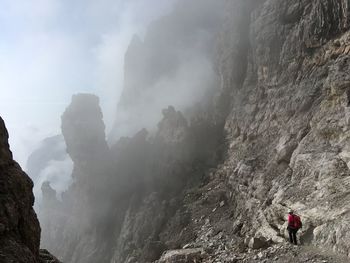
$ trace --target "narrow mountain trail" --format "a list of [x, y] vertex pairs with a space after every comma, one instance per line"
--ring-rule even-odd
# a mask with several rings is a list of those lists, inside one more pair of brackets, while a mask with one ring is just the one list
[[266, 263], [274, 262], [279, 263], [345, 263], [350, 262], [350, 259], [344, 255], [336, 254], [336, 253], [308, 245], [307, 246], [301, 245], [296, 246], [287, 243], [277, 244], [271, 246], [266, 249], [260, 249], [256, 250], [250, 249], [242, 253], [238, 253], [233, 250], [229, 249], [223, 243], [219, 249], [211, 250], [200, 248], [192, 248], [176, 250], [166, 252], [163, 256], [157, 263], [176, 263], [180, 262], [189, 263]]

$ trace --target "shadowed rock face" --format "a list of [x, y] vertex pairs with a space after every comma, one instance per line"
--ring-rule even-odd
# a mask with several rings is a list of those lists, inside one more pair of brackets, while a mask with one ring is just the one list
[[0, 117], [0, 262], [38, 263], [39, 259], [40, 227], [35, 213], [32, 207], [34, 202], [34, 197], [32, 192], [33, 184], [29, 177], [25, 174], [17, 163], [13, 160], [12, 155], [9, 149], [8, 140], [8, 134], [2, 119]]

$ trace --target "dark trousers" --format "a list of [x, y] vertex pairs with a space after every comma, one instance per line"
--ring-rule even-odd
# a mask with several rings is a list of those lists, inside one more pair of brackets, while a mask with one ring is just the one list
[[296, 236], [298, 229], [288, 228], [290, 242], [296, 245], [297, 245], [297, 236]]

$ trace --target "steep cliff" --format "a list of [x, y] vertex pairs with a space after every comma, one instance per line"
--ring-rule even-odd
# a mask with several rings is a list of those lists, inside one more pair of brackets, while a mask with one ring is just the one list
[[[247, 54], [245, 59], [246, 67], [244, 81], [237, 85], [232, 86], [232, 74], [226, 72], [226, 63], [221, 63], [220, 73], [223, 77], [224, 85], [233, 87], [230, 93], [232, 100], [229, 114], [225, 127], [229, 143], [228, 156], [223, 165], [216, 173], [224, 175], [232, 188], [232, 201], [235, 208], [234, 215], [236, 230], [240, 235], [262, 235], [275, 241], [282, 241], [285, 229], [284, 218], [288, 208], [293, 208], [304, 217], [305, 225], [301, 234], [302, 240], [318, 246], [330, 248], [349, 255], [348, 237], [349, 204], [349, 166], [348, 151], [349, 125], [348, 121], [350, 80], [348, 72], [350, 68], [349, 36], [350, 7], [348, 1], [294, 1], [290, 2], [269, 0], [252, 9]], [[226, 38], [223, 42], [224, 50], [230, 50], [231, 40]], [[240, 67], [231, 55], [233, 69]], [[220, 61], [227, 60], [225, 54]]]
[[32, 207], [34, 203], [34, 197], [32, 192], [33, 184], [29, 178], [12, 158], [12, 154], [9, 149], [8, 140], [8, 134], [2, 119], [0, 119], [0, 173], [1, 171], [0, 181], [0, 262], [26, 262], [30, 263], [39, 261], [40, 227], [36, 215]]
[[41, 229], [35, 213], [33, 209], [34, 201], [34, 196], [32, 190], [33, 184], [29, 177], [24, 173], [18, 164], [14, 161], [9, 147], [8, 140], [9, 136], [2, 118], [0, 116], [0, 262], [6, 263], [15, 262], [21, 263], [58, 262], [49, 252], [42, 250], [39, 251]]
[[[224, 161], [212, 175], [208, 186], [198, 189], [202, 196], [195, 201], [189, 201], [188, 213], [204, 215], [192, 226], [200, 237], [190, 246], [213, 247], [218, 251], [223, 244], [234, 250], [244, 249], [251, 237], [261, 237], [276, 242], [284, 242], [286, 235], [286, 216], [288, 209], [293, 209], [302, 216], [305, 224], [300, 234], [302, 243], [350, 255], [348, 230], [349, 212], [349, 161], [348, 156], [349, 134], [349, 95], [350, 35], [349, 30], [350, 8], [348, 1], [231, 1], [226, 8], [233, 15], [237, 9], [242, 10], [241, 14], [228, 17], [218, 50], [217, 68], [222, 80], [219, 101], [222, 107], [217, 107], [226, 117], [225, 129], [228, 146]], [[248, 258], [252, 263], [267, 258], [257, 258]], [[287, 258], [277, 258], [276, 261], [289, 262]]]
[[286, 235], [286, 224], [285, 219], [288, 209], [293, 209], [302, 215], [305, 224], [300, 234], [302, 242], [349, 255], [348, 236], [349, 204], [349, 156], [348, 149], [349, 125], [348, 121], [349, 93], [349, 15], [350, 9], [348, 1], [304, 1], [284, 2], [272, 1], [234, 1], [227, 3], [228, 16], [220, 39], [216, 64], [221, 83], [214, 101], [214, 122], [225, 118], [225, 135], [228, 147], [223, 162], [210, 176], [208, 185], [191, 192], [184, 200], [184, 214], [191, 215], [187, 226], [182, 229], [193, 229], [194, 246], [208, 246], [207, 239], [214, 241], [213, 230], [223, 236], [217, 245], [226, 243], [221, 240], [235, 240], [233, 247], [238, 248], [242, 239], [261, 236], [274, 242], [284, 242]]
[[[190, 202], [189, 212], [193, 214], [199, 211], [209, 219], [199, 221], [197, 228], [201, 237], [193, 246], [208, 246], [210, 239], [216, 249], [223, 244], [231, 244], [232, 237], [236, 238], [231, 249], [240, 248], [240, 239], [248, 241], [250, 237], [263, 237], [274, 242], [284, 242], [286, 235], [286, 216], [288, 209], [293, 209], [302, 216], [305, 224], [300, 234], [301, 242], [349, 255], [348, 237], [349, 205], [349, 161], [348, 156], [349, 134], [349, 91], [350, 39], [349, 29], [350, 9], [348, 1], [268, 1], [231, 1], [226, 9], [233, 14], [238, 7], [249, 13], [228, 18], [219, 48], [217, 66], [222, 82], [221, 96], [224, 107], [222, 112], [227, 113], [225, 129], [228, 146], [224, 161], [211, 177], [210, 187], [201, 188], [202, 197], [194, 203]], [[224, 194], [222, 207], [219, 199], [212, 199], [220, 192]], [[219, 242], [212, 234], [213, 229], [221, 235]], [[284, 258], [280, 262], [289, 262]], [[214, 209], [208, 213], [208, 208]]]

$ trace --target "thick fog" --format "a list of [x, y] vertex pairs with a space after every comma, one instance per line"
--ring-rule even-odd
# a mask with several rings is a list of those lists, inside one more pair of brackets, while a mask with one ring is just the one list
[[[0, 0], [3, 8], [0, 12], [3, 40], [0, 44], [0, 113], [5, 120], [11, 136], [10, 143], [15, 157], [33, 180], [36, 206], [42, 229], [42, 243], [66, 262], [108, 262], [98, 256], [114, 257], [116, 262], [124, 262], [117, 254], [113, 255], [126, 213], [127, 207], [157, 193], [155, 200], [168, 199], [182, 191], [186, 184], [201, 180], [207, 170], [215, 166], [220, 156], [222, 125], [219, 121], [212, 121], [214, 94], [220, 88], [215, 63], [220, 32], [224, 18], [224, 1], [200, 0], [104, 0], [100, 1], [36, 0]], [[88, 246], [81, 245], [78, 236], [101, 247], [102, 252], [93, 249], [95, 254], [85, 259], [82, 255], [91, 253]], [[176, 201], [166, 214], [174, 211]]]
[[63, 0], [0, 0], [0, 30], [1, 34], [0, 49], [0, 114], [5, 120], [11, 136], [10, 141], [12, 150], [16, 159], [25, 168], [27, 159], [31, 152], [37, 148], [43, 139], [60, 133], [60, 116], [69, 103], [72, 95], [79, 92], [88, 92], [100, 95], [106, 123], [109, 128], [114, 120], [116, 102], [119, 98], [123, 85], [123, 64], [125, 52], [133, 35], [138, 34], [143, 35], [149, 22], [170, 11], [173, 1], [141, 0], [105, 0], [99, 1]]
[[117, 111], [117, 117], [111, 137], [116, 139], [120, 136], [133, 134], [142, 128], [146, 128], [152, 131], [161, 117], [161, 110], [169, 104], [184, 112], [195, 104], [203, 101], [209, 90], [216, 85], [216, 75], [213, 64], [216, 45], [223, 19], [223, 1], [193, 0], [191, 1], [179, 1], [175, 4], [172, 13], [164, 16], [149, 25], [145, 38], [135, 36], [128, 49], [125, 59], [125, 85]]
[[223, 1], [199, 0], [186, 1], [126, 0], [81, 1], [37, 0], [24, 1], [18, 0], [0, 0], [2, 7], [0, 14], [2, 38], [0, 45], [0, 113], [5, 120], [11, 136], [10, 143], [14, 156], [34, 181], [34, 190], [37, 200], [41, 200], [41, 185], [48, 180], [59, 197], [73, 182], [71, 175], [74, 165], [71, 159], [66, 152], [66, 145], [61, 134], [61, 116], [69, 104], [74, 93], [90, 93], [98, 95], [107, 135], [111, 146], [122, 136], [132, 136], [144, 128], [153, 133], [157, 130], [157, 124], [162, 118], [162, 110], [170, 105], [183, 112], [186, 117], [190, 117], [196, 106], [203, 101], [217, 83], [213, 62], [215, 54], [216, 38], [222, 23]]
[[[10, 144], [15, 158], [34, 180], [36, 184], [34, 190], [37, 197], [41, 195], [40, 186], [43, 181], [49, 180], [54, 188], [60, 192], [67, 188], [72, 166], [68, 156], [52, 160], [39, 159], [36, 163], [29, 159], [29, 166], [38, 165], [41, 161], [40, 170], [32, 170], [27, 165], [27, 161], [33, 152], [42, 151], [45, 146], [44, 139], [61, 133], [61, 115], [75, 93], [86, 92], [97, 94], [100, 98], [107, 130], [114, 122], [116, 106], [123, 88], [124, 62], [124, 55], [134, 33], [143, 36], [149, 23], [170, 11], [173, 1], [139, 0], [127, 1], [123, 0], [83, 1], [35, 0], [24, 1], [20, 0], [0, 0], [0, 30], [1, 34], [0, 51], [0, 113], [5, 121], [10, 133]], [[43, 154], [51, 156], [58, 146], [62, 148], [63, 141], [56, 142]]]

